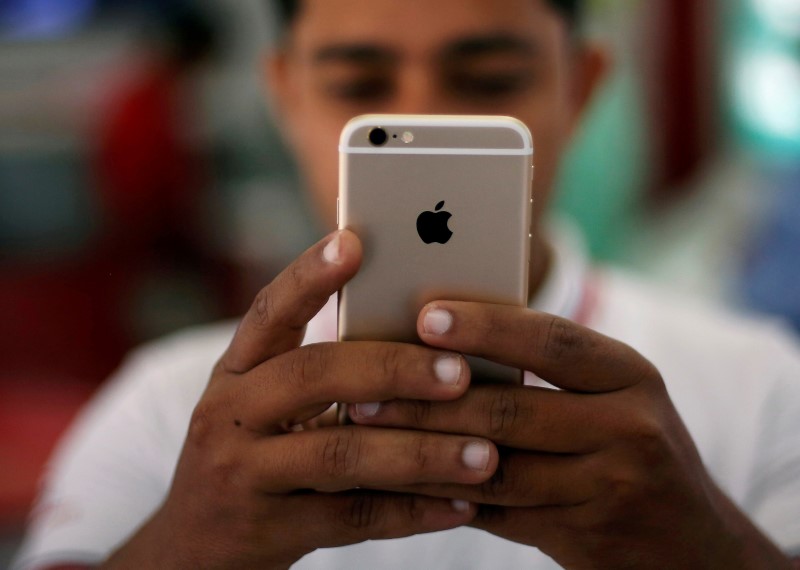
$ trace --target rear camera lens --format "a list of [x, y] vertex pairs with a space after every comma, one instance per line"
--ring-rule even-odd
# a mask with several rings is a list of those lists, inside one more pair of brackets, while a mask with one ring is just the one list
[[376, 128], [371, 130], [369, 134], [369, 139], [370, 143], [374, 146], [382, 146], [387, 143], [388, 137], [387, 132], [381, 128]]

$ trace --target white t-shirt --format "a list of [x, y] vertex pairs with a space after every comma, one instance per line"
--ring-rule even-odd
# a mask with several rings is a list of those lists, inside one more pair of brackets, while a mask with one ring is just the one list
[[[556, 262], [533, 307], [569, 318], [631, 345], [659, 367], [671, 396], [689, 430], [708, 469], [723, 490], [787, 553], [800, 556], [800, 349], [794, 338], [774, 323], [742, 318], [694, 304], [618, 271], [589, 272], [585, 253], [578, 239], [562, 232], [555, 240]], [[29, 569], [56, 563], [99, 564], [124, 541], [160, 506], [168, 490], [193, 409], [203, 392], [213, 366], [232, 338], [236, 325], [226, 324], [184, 332], [138, 350], [102, 391], [65, 438], [50, 465], [41, 499], [33, 514], [29, 535], [14, 567]], [[533, 548], [515, 544], [478, 530], [463, 528], [439, 533], [316, 551], [294, 566], [299, 569], [353, 569], [380, 566], [385, 570], [415, 568], [558, 568], [557, 564]], [[335, 304], [332, 300], [309, 326], [306, 343], [335, 339]]]

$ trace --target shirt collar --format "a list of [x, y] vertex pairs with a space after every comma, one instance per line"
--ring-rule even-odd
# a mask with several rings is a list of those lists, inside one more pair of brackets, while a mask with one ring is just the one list
[[539, 291], [529, 305], [531, 309], [576, 321], [584, 304], [584, 298], [589, 276], [589, 258], [586, 243], [574, 223], [561, 218], [553, 218], [546, 223], [546, 232], [553, 251], [553, 257], [550, 269]]

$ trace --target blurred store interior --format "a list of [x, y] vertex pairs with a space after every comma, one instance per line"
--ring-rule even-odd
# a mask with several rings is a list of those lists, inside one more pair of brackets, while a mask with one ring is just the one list
[[[298, 179], [269, 114], [258, 69], [272, 31], [262, 0], [3, 0], [0, 4], [0, 430], [0, 566], [4, 566], [19, 537], [44, 463], [55, 441], [80, 406], [134, 346], [190, 325], [234, 317], [245, 309], [254, 293], [290, 260], [321, 235], [298, 188]], [[582, 226], [594, 256], [648, 274], [676, 290], [787, 319], [800, 329], [800, 103], [800, 3], [795, 0], [593, 0], [588, 33], [613, 47], [616, 69], [597, 101], [563, 169], [557, 208]]]

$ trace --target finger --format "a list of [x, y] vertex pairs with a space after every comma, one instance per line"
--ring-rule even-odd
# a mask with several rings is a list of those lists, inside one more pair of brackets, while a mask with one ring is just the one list
[[263, 458], [258, 467], [258, 488], [269, 493], [285, 493], [305, 489], [328, 492], [335, 492], [362, 487], [380, 488], [421, 483], [451, 483], [478, 484], [488, 479], [495, 470], [498, 460], [497, 449], [488, 441], [475, 438], [399, 430], [366, 429], [349, 426], [301, 432], [275, 437], [255, 443], [252, 456]]
[[592, 461], [585, 456], [520, 453], [510, 453], [501, 449], [499, 464], [493, 476], [484, 483], [477, 485], [449, 484], [425, 484], [389, 488], [388, 490], [442, 498], [452, 498], [480, 504], [511, 507], [573, 506], [585, 503], [595, 498], [600, 492], [600, 484], [590, 469]]
[[418, 320], [418, 331], [422, 340], [430, 345], [482, 357], [503, 364], [531, 371], [560, 388], [580, 392], [597, 393], [617, 391], [659, 376], [653, 365], [629, 346], [562, 318], [517, 307], [448, 301], [430, 304], [423, 309]]
[[468, 524], [475, 516], [477, 507], [468, 503], [402, 494], [355, 491], [349, 493], [330, 495], [320, 494], [292, 497], [287, 500], [287, 506], [300, 519], [314, 522], [303, 526], [303, 530], [310, 542], [321, 548], [342, 546], [371, 540], [392, 539], [451, 529]]
[[469, 526], [521, 544], [534, 545], [547, 554], [552, 556], [556, 554], [551, 547], [560, 544], [564, 545], [566, 536], [574, 535], [574, 525], [569, 524], [571, 515], [574, 509], [569, 507], [543, 507], [525, 508], [503, 507], [491, 505], [480, 505], [476, 516]]
[[323, 413], [314, 417], [310, 420], [302, 423], [302, 429], [304, 430], [319, 429], [327, 427], [335, 427], [339, 425], [338, 410], [337, 406], [333, 405], [328, 407], [328, 409]]
[[301, 423], [318, 415], [334, 402], [357, 403], [378, 402], [401, 398], [444, 400], [457, 398], [465, 392], [469, 384], [469, 367], [461, 355], [433, 350], [426, 347], [395, 343], [363, 342], [313, 344], [278, 356], [239, 379], [240, 385], [231, 408], [241, 415], [237, 419], [253, 430], [262, 431], [276, 425], [291, 425]]
[[620, 414], [616, 402], [598, 406], [597, 396], [530, 387], [489, 385], [480, 385], [472, 388], [458, 400], [447, 402], [435, 402], [416, 400], [399, 400], [368, 406], [353, 407], [348, 411], [355, 424], [470, 435], [487, 438], [499, 445], [522, 450], [556, 453], [589, 453], [603, 448], [624, 414]]
[[230, 346], [220, 361], [226, 371], [241, 374], [272, 357], [297, 347], [302, 341], [306, 325], [328, 301], [330, 297], [355, 275], [361, 262], [362, 251], [360, 243], [354, 234], [348, 231], [342, 231], [334, 234], [311, 248], [303, 254], [257, 295], [251, 307], [241, 322]]

